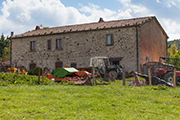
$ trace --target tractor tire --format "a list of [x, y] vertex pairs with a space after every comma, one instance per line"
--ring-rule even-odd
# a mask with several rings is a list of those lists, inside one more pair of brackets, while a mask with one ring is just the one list
[[[173, 83], [173, 79], [174, 73], [173, 72], [169, 72], [165, 74], [163, 79], [167, 82], [171, 83], [172, 85]], [[176, 77], [176, 84], [177, 82], [177, 75]]]
[[118, 77], [118, 76], [117, 72], [112, 70], [112, 71], [109, 72], [109, 74], [113, 79], [117, 79]]

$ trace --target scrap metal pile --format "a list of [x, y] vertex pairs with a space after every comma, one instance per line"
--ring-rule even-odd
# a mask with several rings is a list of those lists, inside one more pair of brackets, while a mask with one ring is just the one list
[[[171, 87], [173, 87], [173, 84], [166, 81], [157, 77], [153, 76], [152, 75], [151, 80], [152, 85], [165, 85]], [[146, 81], [146, 85], [149, 85], [149, 79], [148, 75], [135, 72], [135, 76], [137, 75], [145, 79]], [[137, 77], [136, 76], [135, 79], [136, 85], [140, 85], [139, 81]]]
[[[48, 78], [53, 81], [58, 82], [64, 81], [68, 82], [69, 81], [74, 82], [74, 84], [79, 85], [85, 84], [88, 85], [92, 85], [92, 74], [86, 71], [80, 71], [76, 69], [71, 67], [72, 68], [58, 68], [51, 73], [43, 73], [43, 77], [44, 76]], [[107, 85], [107, 83], [103, 81], [104, 82], [100, 81], [101, 82], [103, 83], [101, 84]]]

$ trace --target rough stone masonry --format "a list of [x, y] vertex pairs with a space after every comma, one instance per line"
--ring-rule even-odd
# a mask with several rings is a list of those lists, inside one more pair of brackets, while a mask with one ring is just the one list
[[[61, 62], [63, 67], [64, 65], [69, 66], [76, 63], [76, 68], [85, 68], [89, 67], [90, 59], [91, 57], [100, 56], [106, 56], [110, 58], [121, 58], [123, 59], [118, 59], [121, 65], [124, 65], [127, 71], [139, 71], [142, 69], [142, 65], [146, 62], [147, 58], [150, 61], [157, 61], [159, 56], [166, 56], [167, 40], [168, 37], [160, 25], [155, 17], [144, 17], [142, 18], [128, 19], [124, 20], [104, 22], [104, 21], [93, 23], [52, 28], [44, 29], [38, 29], [24, 33], [19, 35], [11, 36], [11, 64], [14, 65], [23, 66], [28, 69], [30, 69], [30, 65], [33, 64], [40, 67], [46, 67], [52, 71], [57, 67], [55, 63]], [[107, 35], [112, 35], [112, 40], [113, 40], [111, 45], [107, 45]], [[62, 40], [62, 49], [56, 49], [57, 44], [56, 40]], [[35, 41], [35, 51], [30, 51], [31, 41]], [[46, 49], [48, 45], [47, 42], [49, 39], [51, 42], [51, 50]], [[149, 47], [143, 47], [147, 45], [148, 42]], [[160, 48], [153, 48], [158, 46]], [[150, 53], [154, 51], [154, 54]], [[154, 46], [155, 42], [157, 45]]]

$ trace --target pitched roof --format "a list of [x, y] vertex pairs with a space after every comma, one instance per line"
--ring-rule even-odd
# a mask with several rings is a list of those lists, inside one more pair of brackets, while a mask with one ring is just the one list
[[157, 20], [155, 16], [151, 16], [149, 17], [145, 17], [137, 18], [127, 19], [111, 21], [105, 21], [104, 22], [102, 18], [99, 19], [102, 19], [101, 21], [93, 23], [82, 24], [66, 26], [58, 27], [43, 29], [37, 29], [30, 31], [29, 31], [25, 33], [9, 37], [12, 39], [18, 38], [31, 37], [39, 36], [50, 35], [60, 34], [69, 33], [85, 31], [99, 30], [108, 29], [117, 28], [128, 27], [139, 26], [152, 20], [155, 19], [158, 24], [164, 33], [165, 33], [166, 37], [168, 37], [167, 35]]

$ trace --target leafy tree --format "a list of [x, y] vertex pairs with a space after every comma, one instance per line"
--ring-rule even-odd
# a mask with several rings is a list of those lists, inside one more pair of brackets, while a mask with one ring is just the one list
[[2, 61], [6, 60], [10, 58], [10, 45], [6, 47], [5, 47], [3, 51], [2, 57]]
[[180, 67], [180, 49], [179, 51], [174, 43], [173, 45], [171, 45], [170, 49], [169, 47], [167, 51], [168, 57], [172, 58], [174, 58], [170, 60], [169, 64], [176, 65], [174, 66]]
[[177, 50], [180, 50], [180, 39], [175, 39], [177, 40], [168, 41], [168, 48], [172, 47], [170, 46], [174, 44], [175, 44], [177, 48]]
[[[10, 45], [10, 40], [4, 37], [4, 35], [2, 33], [0, 40], [0, 57], [5, 56], [7, 55], [3, 55], [3, 53], [7, 53], [7, 48], [5, 47], [9, 47]], [[4, 52], [4, 49], [6, 48], [6, 52]], [[9, 53], [10, 55], [10, 52]]]

